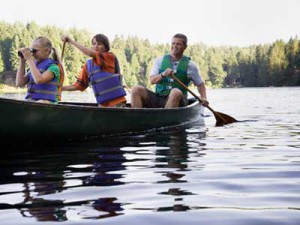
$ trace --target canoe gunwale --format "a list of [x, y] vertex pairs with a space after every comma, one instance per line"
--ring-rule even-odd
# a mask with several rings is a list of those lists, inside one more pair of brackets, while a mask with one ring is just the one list
[[[0, 98], [0, 103], [3, 102], [10, 102], [15, 104], [28, 105], [44, 107], [64, 108], [73, 109], [77, 109], [81, 110], [84, 109], [102, 111], [128, 111], [126, 110], [135, 111], [184, 111], [189, 108], [195, 107], [195, 105], [200, 104], [195, 100], [194, 102], [194, 99], [189, 99], [192, 103], [185, 107], [169, 108], [136, 108], [126, 107], [122, 108], [112, 107], [98, 107], [96, 103], [71, 102], [61, 102], [57, 104], [52, 104], [36, 102], [32, 101], [22, 100], [11, 99], [5, 98]], [[129, 105], [128, 103], [127, 106]]]

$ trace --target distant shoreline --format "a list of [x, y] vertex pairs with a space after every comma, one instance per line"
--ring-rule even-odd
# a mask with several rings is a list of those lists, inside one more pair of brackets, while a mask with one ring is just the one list
[[25, 88], [20, 88], [14, 87], [10, 85], [5, 84], [1, 83], [3, 84], [0, 84], [0, 93], [24, 93], [28, 90], [24, 87]]

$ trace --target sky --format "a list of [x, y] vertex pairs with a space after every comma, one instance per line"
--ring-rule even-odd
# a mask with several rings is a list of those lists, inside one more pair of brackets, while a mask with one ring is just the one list
[[103, 33], [113, 40], [116, 35], [131, 36], [136, 36], [143, 39], [147, 39], [152, 43], [170, 43], [173, 35], [177, 33], [184, 33], [188, 38], [189, 44], [202, 43], [211, 46], [247, 46], [255, 44], [261, 44], [272, 43], [280, 39], [287, 41], [292, 37], [300, 34], [300, 0], [294, 0], [53, 0], [49, 1], [41, 0], [9, 0], [1, 3], [0, 14], [0, 21], [11, 23], [18, 22], [26, 23], [34, 21], [39, 25], [53, 25], [65, 29], [73, 28], [89, 30], [92, 34]]

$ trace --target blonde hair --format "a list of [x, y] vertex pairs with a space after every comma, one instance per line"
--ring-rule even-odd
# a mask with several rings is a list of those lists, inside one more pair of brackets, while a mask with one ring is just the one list
[[38, 41], [41, 45], [42, 46], [46, 48], [49, 48], [50, 50], [50, 54], [52, 58], [56, 61], [60, 62], [60, 57], [59, 59], [58, 51], [53, 46], [51, 42], [48, 38], [41, 36], [39, 37], [38, 37], [33, 41]]

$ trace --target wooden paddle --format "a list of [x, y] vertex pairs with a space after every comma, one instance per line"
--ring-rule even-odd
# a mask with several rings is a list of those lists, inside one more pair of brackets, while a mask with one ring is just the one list
[[[232, 123], [237, 122], [238, 122], [236, 119], [230, 116], [220, 112], [214, 111], [209, 105], [207, 106], [203, 105], [206, 107], [212, 112], [216, 120], [216, 126], [221, 126]], [[202, 105], [204, 101], [187, 87], [187, 86], [172, 74], [170, 76], [176, 81], [186, 90], [192, 94]]]
[[65, 50], [66, 41], [64, 41], [63, 44], [61, 56], [61, 62], [63, 62], [63, 58]]

